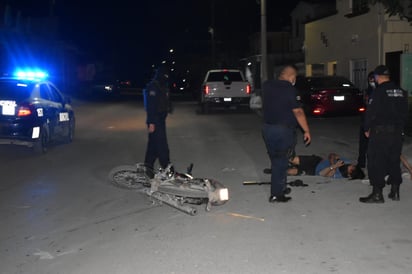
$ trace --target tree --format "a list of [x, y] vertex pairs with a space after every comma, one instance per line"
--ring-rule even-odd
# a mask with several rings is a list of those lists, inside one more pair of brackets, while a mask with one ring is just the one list
[[385, 9], [385, 12], [390, 16], [394, 16], [399, 15], [401, 19], [405, 19], [412, 23], [412, 1], [408, 0], [371, 0], [369, 1], [373, 4], [381, 3]]

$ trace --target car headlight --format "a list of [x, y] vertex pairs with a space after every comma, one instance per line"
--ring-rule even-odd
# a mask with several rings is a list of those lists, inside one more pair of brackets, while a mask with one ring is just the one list
[[113, 87], [110, 85], [105, 85], [104, 89], [108, 91], [112, 91]]

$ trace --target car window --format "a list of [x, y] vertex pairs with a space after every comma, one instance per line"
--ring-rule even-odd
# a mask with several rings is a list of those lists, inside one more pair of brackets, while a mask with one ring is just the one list
[[50, 90], [50, 96], [51, 94], [52, 101], [57, 102], [62, 102], [63, 100], [60, 94], [57, 90], [53, 85], [51, 85], [49, 86]]
[[43, 99], [51, 101], [49, 100], [53, 99], [51, 98], [48, 86], [45, 84], [41, 84], [39, 89], [40, 93], [40, 97]]
[[353, 84], [347, 79], [343, 77], [315, 77], [313, 78], [308, 78], [307, 80], [309, 85], [313, 88], [336, 88], [349, 87], [353, 87]]
[[0, 100], [10, 100], [21, 101], [30, 97], [33, 89], [33, 85], [31, 84], [21, 83], [13, 81], [9, 81], [11, 82], [0, 82]]
[[244, 81], [240, 72], [232, 72], [226, 71], [228, 72], [221, 71], [223, 72], [210, 72], [208, 77], [207, 82], [223, 82]]

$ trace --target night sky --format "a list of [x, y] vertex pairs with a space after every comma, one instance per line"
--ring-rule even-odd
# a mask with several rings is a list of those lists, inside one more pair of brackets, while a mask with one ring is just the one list
[[[72, 41], [91, 56], [111, 62], [118, 68], [127, 66], [128, 68], [122, 70], [130, 70], [131, 64], [135, 64], [137, 70], [145, 69], [152, 63], [159, 62], [167, 53], [169, 48], [176, 48], [176, 55], [180, 49], [175, 46], [182, 40], [201, 40], [206, 41], [211, 38], [207, 28], [211, 25], [211, 4], [213, 0], [151, 0], [147, 1], [129, 0], [104, 1], [99, 0], [56, 0], [55, 14], [60, 17], [60, 37], [65, 40]], [[260, 8], [255, 0], [215, 0], [214, 14], [216, 39], [222, 41], [234, 40], [246, 43], [250, 34], [260, 30]], [[297, 0], [282, 1], [282, 6], [278, 5], [278, 1], [267, 1], [268, 25], [268, 30], [279, 30], [290, 23], [290, 11], [296, 6]], [[23, 14], [47, 15], [49, 0], [8, 0], [2, 2], [12, 2], [23, 10]]]
[[[170, 48], [174, 49], [181, 39], [204, 40], [211, 39], [207, 29], [211, 24], [211, 7], [212, 0], [163, 0], [135, 1], [119, 0], [115, 1], [67, 0], [62, 9], [62, 31], [66, 37], [74, 40], [79, 46], [93, 50], [101, 57], [108, 59], [114, 59], [119, 64], [133, 62], [138, 67], [144, 67], [160, 61]], [[216, 0], [214, 9], [216, 40], [238, 40], [247, 43], [248, 35], [260, 30], [260, 9], [255, 0]], [[296, 4], [297, 0], [292, 0], [280, 7], [275, 5], [272, 0], [268, 3], [268, 30], [279, 30], [290, 23], [289, 14]], [[177, 54], [180, 48], [175, 48]]]

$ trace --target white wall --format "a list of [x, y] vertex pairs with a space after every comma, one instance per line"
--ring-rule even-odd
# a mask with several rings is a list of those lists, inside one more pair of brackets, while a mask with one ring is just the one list
[[[337, 0], [337, 4], [338, 14], [305, 25], [305, 64], [311, 64], [324, 63], [326, 68], [328, 62], [337, 61], [337, 74], [350, 78], [350, 61], [358, 59], [367, 59], [368, 63], [367, 67], [367, 71], [371, 71], [379, 64], [384, 63], [385, 59], [385, 53], [393, 51], [404, 51], [405, 44], [409, 45], [409, 51], [412, 52], [412, 26], [406, 21], [402, 21], [395, 17], [389, 18], [383, 14], [383, 10], [379, 5], [371, 6], [369, 13], [348, 18], [344, 16], [351, 13], [349, 6], [349, 0]], [[321, 35], [322, 31], [328, 42], [327, 48], [321, 40]]]

